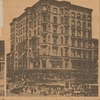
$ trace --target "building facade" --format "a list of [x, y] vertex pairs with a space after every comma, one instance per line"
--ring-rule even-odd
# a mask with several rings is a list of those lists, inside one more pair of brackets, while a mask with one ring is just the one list
[[4, 94], [4, 73], [5, 59], [5, 45], [4, 47], [5, 43], [4, 45], [4, 40], [0, 40], [0, 96], [3, 96]]
[[[46, 0], [39, 0], [36, 4], [31, 7], [26, 8], [24, 13], [17, 18], [14, 18], [12, 22], [10, 23], [11, 31], [11, 53], [10, 70], [17, 71], [19, 70], [20, 72], [23, 70], [27, 72], [28, 71], [32, 71], [35, 73], [42, 73], [41, 77], [45, 77], [47, 81], [50, 79], [60, 80], [59, 82], [63, 83], [70, 88], [73, 84], [79, 84], [77, 85], [87, 84], [88, 89], [89, 88], [88, 84], [96, 84], [97, 82], [97, 72], [95, 76], [95, 73], [92, 71], [96, 68], [93, 66], [92, 51], [92, 11], [94, 10], [87, 8], [83, 7], [72, 4], [71, 3], [66, 1]], [[27, 75], [25, 76], [22, 75], [23, 77], [27, 77]], [[34, 75], [37, 77], [39, 76]], [[32, 75], [28, 76], [29, 77]]]

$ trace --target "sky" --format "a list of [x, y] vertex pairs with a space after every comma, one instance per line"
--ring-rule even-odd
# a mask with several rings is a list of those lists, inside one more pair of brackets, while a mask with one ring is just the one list
[[3, 25], [3, 15], [2, 17], [3, 11], [3, 5], [2, 0], [0, 0], [0, 27], [4, 26]]
[[2, 0], [0, 0], [0, 40], [2, 36], [2, 32], [3, 22], [3, 15], [2, 17], [3, 13], [3, 5]]
[[[8, 53], [10, 50], [10, 40], [9, 42], [10, 38], [10, 28], [9, 23], [11, 23], [13, 18], [15, 18], [22, 14], [23, 13], [25, 8], [28, 7], [29, 7], [35, 4], [38, 0], [3, 0], [3, 27], [4, 25], [3, 29], [3, 33], [4, 37], [6, 40], [6, 46], [7, 44], [6, 49]], [[93, 9], [93, 10], [92, 19], [93, 17], [92, 26], [92, 34], [93, 38], [99, 38], [99, 13], [100, 15], [99, 10], [99, 4], [100, 0], [63, 0], [65, 1], [69, 1], [73, 4], [78, 5], [89, 8]], [[60, 1], [62, 0], [58, 0]]]

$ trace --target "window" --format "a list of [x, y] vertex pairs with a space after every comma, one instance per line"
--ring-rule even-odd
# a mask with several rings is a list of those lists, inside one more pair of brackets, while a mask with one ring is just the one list
[[37, 22], [39, 26], [40, 24], [40, 19], [39, 17], [37, 21], [39, 22]]
[[40, 32], [40, 28], [37, 29], [37, 33], [39, 36]]
[[36, 12], [34, 12], [34, 18], [36, 18]]
[[29, 38], [31, 38], [31, 29], [29, 32]]
[[34, 36], [36, 36], [36, 30], [34, 30]]
[[40, 42], [38, 41], [40, 41], [39, 37], [37, 40], [39, 46]]
[[53, 21], [56, 25], [57, 21], [57, 17], [55, 15], [53, 18]]
[[47, 10], [46, 6], [43, 6], [43, 11], [46, 11]]
[[18, 38], [16, 36], [16, 43], [18, 43]]
[[48, 49], [48, 55], [50, 55], [51, 51], [50, 46]]
[[77, 46], [80, 47], [81, 47], [81, 41], [79, 40], [77, 40]]
[[88, 31], [88, 38], [92, 38], [92, 36], [91, 31]]
[[56, 33], [57, 33], [57, 27], [55, 25], [53, 28], [53, 32]]
[[81, 22], [79, 20], [77, 23], [77, 27], [80, 28], [81, 26]]
[[47, 18], [49, 22], [50, 20], [50, 13], [47, 17], [49, 18]]
[[80, 58], [81, 58], [81, 51], [77, 51], [77, 57]]
[[50, 34], [48, 37], [48, 43], [50, 43]]
[[43, 51], [43, 55], [46, 55], [46, 48], [43, 48], [42, 51]]
[[65, 24], [66, 24], [70, 23], [68, 21], [68, 17], [64, 17], [65, 19]]
[[63, 34], [64, 33], [63, 30], [63, 26], [61, 26], [61, 33]]
[[46, 68], [46, 60], [42, 60], [42, 67], [45, 68]]
[[64, 9], [62, 7], [60, 10], [60, 14], [63, 14], [64, 13]]
[[62, 15], [61, 17], [61, 24], [63, 24], [63, 19], [64, 19]]
[[78, 13], [77, 16], [78, 19], [81, 19], [81, 14]]
[[68, 62], [65, 63], [65, 68], [68, 68]]
[[53, 49], [53, 53], [56, 57], [57, 53], [57, 49]]
[[72, 27], [75, 27], [75, 22], [76, 21], [72, 20]]
[[36, 27], [36, 20], [34, 20], [34, 27]]
[[86, 58], [86, 53], [87, 52], [83, 51], [83, 58]]
[[91, 48], [92, 44], [91, 41], [88, 41], [88, 48]]
[[40, 52], [40, 49], [38, 49], [37, 52], [38, 56]]
[[25, 35], [23, 35], [23, 40], [25, 40]]
[[69, 31], [68, 27], [65, 27], [65, 34], [68, 34], [69, 32]]
[[53, 8], [53, 13], [57, 14], [57, 8]]
[[46, 21], [47, 18], [47, 14], [43, 14], [43, 21]]
[[43, 43], [46, 43], [46, 36], [44, 34], [43, 39]]
[[68, 10], [69, 9], [65, 8], [65, 14], [68, 14]]
[[61, 37], [61, 44], [63, 44], [63, 37]]
[[65, 44], [68, 45], [68, 37], [65, 37]]
[[31, 45], [31, 39], [29, 39], [29, 48]]
[[31, 57], [32, 53], [31, 55], [31, 50], [29, 50], [28, 53], [28, 57]]
[[91, 23], [88, 23], [88, 29], [91, 29]]
[[86, 20], [86, 15], [84, 13], [82, 16], [83, 21], [84, 20]]
[[16, 52], [18, 49], [18, 45], [16, 45]]
[[75, 50], [72, 50], [71, 55], [73, 57], [75, 57]]
[[81, 31], [79, 30], [77, 30], [77, 36], [80, 37], [81, 37]]
[[71, 18], [75, 18], [75, 13], [73, 11], [71, 16], [73, 17]]
[[88, 21], [91, 21], [91, 16], [88, 16]]
[[71, 30], [72, 36], [75, 36], [75, 29], [73, 29]]
[[46, 30], [46, 25], [43, 25], [43, 32], [47, 31]]
[[16, 70], [18, 65], [16, 61], [15, 63], [15, 68]]
[[83, 48], [86, 48], [86, 41], [84, 41], [83, 44]]
[[63, 56], [63, 48], [61, 48], [61, 56]]
[[57, 44], [57, 38], [53, 38], [54, 45], [55, 44]]
[[68, 56], [68, 48], [65, 48], [65, 56]]
[[23, 33], [27, 30], [25, 29], [27, 28], [23, 27]]
[[33, 27], [32, 26], [32, 22], [30, 20], [29, 22], [29, 28]]
[[73, 39], [72, 42], [72, 46], [75, 46], [75, 39]]
[[86, 28], [86, 23], [84, 21], [82, 25], [85, 30]]
[[86, 38], [86, 31], [83, 31], [83, 38]]

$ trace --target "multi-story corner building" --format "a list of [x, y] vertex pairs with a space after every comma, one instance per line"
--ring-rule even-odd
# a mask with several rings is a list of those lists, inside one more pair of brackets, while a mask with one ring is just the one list
[[[93, 69], [95, 69], [93, 65], [92, 52], [92, 11], [94, 10], [87, 8], [83, 7], [72, 4], [71, 3], [66, 1], [46, 0], [39, 0], [36, 4], [31, 7], [26, 7], [25, 12], [18, 17], [13, 19], [14, 20], [10, 23], [11, 29], [11, 40], [10, 38], [11, 44], [11, 69], [13, 69], [13, 71], [17, 71], [24, 72], [20, 70], [29, 71], [33, 71], [35, 73], [30, 73], [31, 74], [38, 73], [39, 73], [39, 71], [43, 73], [44, 74], [39, 76], [43, 77], [49, 77], [45, 79], [49, 79], [51, 77], [56, 80], [63, 81], [67, 86], [67, 83], [72, 84], [68, 86], [70, 86], [74, 84], [92, 84], [97, 83], [97, 78], [93, 73]], [[38, 80], [38, 76], [35, 75], [37, 78]], [[47, 73], [45, 72], [43, 71], [47, 71]]]
[[0, 40], [0, 96], [3, 96], [4, 94], [4, 72], [5, 58], [5, 45], [4, 47], [5, 43], [4, 45], [4, 40]]

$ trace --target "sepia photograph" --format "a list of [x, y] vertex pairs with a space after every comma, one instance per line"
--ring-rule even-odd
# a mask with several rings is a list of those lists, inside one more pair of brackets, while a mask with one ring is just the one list
[[[3, 63], [4, 57], [4, 53], [6, 48], [6, 94], [9, 98], [9, 96], [38, 97], [38, 96], [47, 97], [99, 97], [99, 81], [98, 60], [99, 56], [98, 52], [99, 46], [99, 0], [96, 1], [92, 0], [3, 0], [3, 15], [4, 25], [3, 29], [4, 37], [7, 45], [4, 50], [3, 41], [0, 41], [2, 43], [2, 47], [0, 43], [0, 73], [3, 75], [4, 61]], [[0, 75], [0, 79], [2, 76]]]

